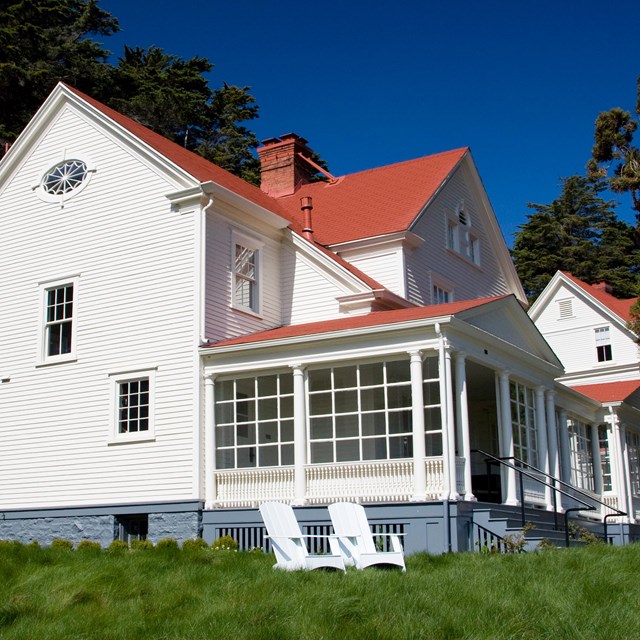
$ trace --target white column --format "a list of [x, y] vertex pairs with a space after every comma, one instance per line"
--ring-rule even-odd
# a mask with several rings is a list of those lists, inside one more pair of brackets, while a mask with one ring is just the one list
[[293, 505], [304, 505], [306, 501], [306, 473], [307, 451], [306, 422], [305, 383], [303, 367], [299, 364], [291, 365], [293, 373], [294, 411], [294, 496]]
[[464, 458], [464, 494], [465, 500], [475, 500], [472, 490], [471, 457], [469, 423], [465, 360], [466, 356], [463, 352], [459, 352], [454, 355], [455, 373], [456, 397], [457, 418], [456, 423], [456, 431], [457, 441], [461, 456]]
[[570, 457], [571, 457], [568, 433], [568, 423], [567, 412], [562, 409], [559, 412], [559, 422], [558, 426], [560, 439], [560, 453], [561, 479], [565, 482], [571, 484], [572, 480], [571, 475]]
[[[500, 371], [499, 375], [500, 403], [502, 434], [502, 447], [501, 456], [509, 459], [510, 464], [514, 463], [513, 459], [514, 453], [511, 410], [510, 395], [510, 383], [508, 371]], [[505, 480], [503, 484], [504, 490], [504, 503], [510, 505], [514, 505], [518, 504], [516, 485], [516, 479], [515, 470], [506, 467], [502, 467], [502, 473]]]
[[635, 519], [630, 472], [629, 458], [628, 453], [628, 448], [625, 429], [623, 425], [619, 425], [624, 477], [625, 496], [626, 500], [624, 509], [628, 512], [628, 519], [630, 523], [634, 523]]
[[[608, 434], [612, 480], [612, 489], [618, 500], [618, 507], [620, 510], [627, 511], [628, 505], [627, 490], [625, 480], [624, 450], [622, 446], [620, 429], [617, 415], [613, 409], [610, 409], [609, 420], [610, 418], [610, 427]], [[623, 521], [629, 521], [627, 516]]]
[[205, 422], [205, 509], [213, 509], [216, 497], [215, 470], [216, 463], [215, 438], [215, 384], [213, 375], [205, 378], [205, 406], [204, 410]]
[[560, 478], [560, 470], [557, 429], [555, 403], [555, 392], [551, 390], [546, 390], [546, 416], [548, 440], [549, 464], [549, 473], [556, 478]]
[[460, 496], [457, 491], [457, 485], [455, 439], [455, 427], [454, 404], [452, 377], [451, 354], [447, 345], [444, 350], [446, 390], [446, 403], [447, 411], [446, 437], [444, 440], [446, 444], [444, 451], [445, 459], [448, 463], [449, 490], [448, 499], [453, 500], [459, 500]]
[[[539, 467], [545, 474], [549, 474], [549, 464], [546, 417], [545, 386], [538, 386], [535, 391], [535, 412], [536, 426], [538, 441]], [[548, 477], [543, 478], [546, 484], [544, 486], [544, 499], [547, 510], [552, 510], [552, 501], [551, 490], [548, 485], [549, 481]]]
[[410, 366], [412, 401], [413, 462], [414, 468], [414, 478], [413, 501], [424, 501], [426, 492], [426, 474], [425, 459], [426, 455], [423, 380], [423, 366], [422, 355], [420, 351], [411, 351], [410, 356]]
[[598, 424], [591, 424], [591, 438], [593, 463], [594, 483], [594, 491], [602, 500], [603, 486], [602, 467], [599, 441]]

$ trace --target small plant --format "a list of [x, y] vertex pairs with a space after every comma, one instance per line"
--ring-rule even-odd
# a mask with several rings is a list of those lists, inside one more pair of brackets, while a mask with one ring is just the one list
[[102, 546], [98, 542], [87, 540], [82, 540], [77, 547], [78, 552], [98, 553], [102, 551]]
[[584, 527], [573, 522], [569, 522], [569, 535], [570, 539], [578, 541], [588, 545], [604, 543], [604, 541], [591, 531]]
[[555, 549], [557, 549], [556, 545], [555, 545], [547, 538], [543, 538], [538, 544], [537, 546], [537, 550], [543, 551], [547, 551]]
[[153, 543], [149, 540], [145, 539], [132, 539], [130, 545], [131, 551], [145, 551], [152, 550], [154, 547]]
[[239, 547], [238, 542], [228, 535], [223, 535], [212, 543], [211, 547], [213, 551], [226, 551], [237, 552]]
[[110, 553], [117, 554], [121, 554], [129, 550], [128, 543], [122, 540], [116, 539], [109, 545], [108, 550]]
[[173, 553], [178, 551], [179, 547], [177, 541], [173, 538], [165, 538], [158, 541], [155, 546], [156, 551], [167, 553]]
[[198, 552], [209, 549], [209, 545], [201, 538], [194, 539], [188, 539], [184, 541], [182, 546], [182, 550], [189, 553]]
[[522, 528], [521, 532], [514, 534], [505, 535], [503, 538], [504, 550], [505, 553], [523, 553], [527, 544], [526, 534], [535, 528], [534, 523], [527, 522]]
[[74, 547], [72, 542], [68, 540], [64, 539], [57, 538], [52, 541], [51, 546], [52, 549], [60, 550], [65, 551], [72, 551]]

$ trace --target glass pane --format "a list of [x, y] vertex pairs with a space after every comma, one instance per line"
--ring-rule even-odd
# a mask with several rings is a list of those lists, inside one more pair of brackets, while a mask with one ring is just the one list
[[259, 443], [278, 443], [278, 423], [274, 421], [275, 422], [266, 422], [258, 424], [258, 433]]
[[237, 468], [247, 468], [256, 466], [256, 447], [248, 447], [246, 448], [241, 448], [237, 449]]
[[336, 461], [339, 462], [360, 460], [359, 447], [359, 440], [338, 440], [336, 443]]
[[279, 463], [278, 458], [278, 446], [263, 446], [258, 448], [259, 458], [259, 467], [274, 466], [278, 466]]
[[357, 368], [354, 366], [349, 366], [347, 367], [342, 367], [334, 368], [334, 388], [340, 389], [357, 387], [357, 379], [356, 375]]
[[237, 380], [236, 381], [236, 399], [253, 398], [255, 395], [255, 378], [242, 378]]
[[382, 460], [387, 459], [387, 446], [385, 438], [367, 438], [362, 440], [362, 460]]
[[324, 393], [313, 394], [309, 396], [309, 407], [310, 415], [315, 415], [332, 414], [331, 392], [322, 392]]
[[285, 445], [281, 447], [281, 465], [294, 465], [294, 445]]
[[387, 383], [410, 381], [410, 366], [408, 360], [390, 362], [386, 363], [387, 377]]
[[351, 437], [357, 437], [359, 434], [358, 414], [352, 414], [350, 415], [340, 415], [335, 417], [336, 433], [336, 438]]
[[234, 468], [234, 452], [233, 448], [228, 450], [218, 450], [216, 453], [216, 467], [219, 469], [230, 469]]
[[236, 421], [239, 422], [255, 421], [255, 399], [244, 401], [238, 401], [236, 404]]
[[412, 429], [411, 411], [398, 411], [388, 413], [389, 429], [389, 434], [400, 433], [410, 433]]
[[331, 442], [320, 442], [316, 443], [312, 442], [310, 447], [311, 455], [311, 463], [315, 464], [333, 462], [333, 446]]
[[249, 424], [247, 425], [240, 425], [236, 427], [237, 431], [237, 445], [255, 444], [255, 424]]
[[331, 388], [331, 369], [322, 369], [320, 370], [313, 370], [309, 372], [309, 387], [311, 391], [326, 390]]
[[219, 447], [234, 446], [234, 427], [230, 425], [228, 426], [216, 427], [216, 446]]
[[380, 387], [379, 388], [363, 389], [360, 391], [361, 403], [361, 408], [363, 411], [372, 410], [385, 410], [385, 405], [384, 388]]
[[439, 407], [434, 407], [425, 409], [424, 418], [425, 416], [425, 430], [428, 431], [437, 430], [441, 430], [442, 426], [441, 421], [441, 413]]
[[360, 386], [382, 385], [383, 381], [383, 363], [374, 363], [368, 364], [360, 365]]
[[293, 394], [293, 374], [280, 374], [279, 378], [280, 384], [280, 395], [289, 394]]
[[294, 442], [294, 425], [293, 420], [280, 421], [280, 442]]
[[321, 418], [312, 418], [310, 421], [310, 439], [313, 440], [329, 438], [333, 438], [333, 426], [331, 417], [323, 417]]
[[227, 403], [216, 403], [216, 412], [215, 416], [216, 424], [230, 423], [234, 421], [234, 407], [235, 405], [231, 402]]
[[383, 435], [386, 433], [385, 414], [383, 413], [362, 414], [362, 436], [379, 435]]
[[387, 387], [387, 395], [388, 409], [411, 407], [411, 389], [409, 385], [403, 385], [399, 386]]
[[423, 385], [423, 399], [425, 405], [435, 405], [440, 404], [440, 389], [439, 382], [434, 381], [432, 382], [425, 382]]
[[277, 375], [272, 375], [270, 376], [262, 376], [257, 378], [258, 384], [258, 396], [264, 397], [265, 396], [273, 396], [277, 395]]
[[215, 382], [215, 394], [217, 400], [228, 400], [233, 399], [233, 388], [234, 380], [225, 380], [227, 381]]
[[293, 409], [293, 397], [289, 396], [289, 397], [280, 398], [280, 418], [286, 418], [293, 417], [294, 414]]
[[358, 403], [357, 405], [358, 398], [356, 389], [349, 391], [343, 391], [335, 392], [335, 413], [357, 412], [358, 408]]
[[413, 439], [409, 436], [397, 437], [389, 438], [389, 459], [408, 458], [413, 457]]
[[278, 403], [277, 398], [270, 398], [266, 399], [258, 399], [258, 418], [260, 421], [264, 420], [277, 419], [278, 416], [277, 411], [278, 407]]
[[426, 452], [426, 456], [438, 456], [442, 455], [443, 451], [442, 444], [442, 438], [440, 433], [431, 433], [426, 435], [425, 440]]

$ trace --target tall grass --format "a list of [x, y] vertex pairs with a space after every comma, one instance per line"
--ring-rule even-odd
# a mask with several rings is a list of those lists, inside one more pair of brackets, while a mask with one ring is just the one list
[[603, 546], [506, 556], [471, 554], [439, 556], [418, 555], [407, 558], [407, 573], [372, 569], [343, 573], [305, 572], [286, 573], [272, 570], [273, 557], [254, 553], [214, 553], [208, 550], [187, 552], [147, 550], [119, 553], [41, 549], [0, 542], [0, 636], [1, 640], [111, 639], [292, 639], [493, 639], [640, 639], [640, 546], [614, 548]]

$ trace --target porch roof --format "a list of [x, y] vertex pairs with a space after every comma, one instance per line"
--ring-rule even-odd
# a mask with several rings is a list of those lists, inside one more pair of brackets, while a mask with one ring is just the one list
[[575, 390], [589, 398], [601, 403], [622, 402], [635, 391], [640, 387], [640, 380], [621, 381], [583, 385], [571, 387]]
[[461, 312], [489, 304], [495, 301], [510, 297], [511, 294], [500, 296], [460, 301], [451, 303], [408, 308], [378, 311], [362, 315], [343, 317], [335, 319], [297, 325], [283, 326], [247, 335], [221, 341], [205, 347], [211, 349], [291, 338], [360, 329], [371, 327], [398, 324], [413, 321], [449, 317]]

